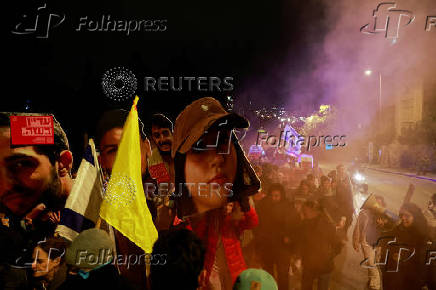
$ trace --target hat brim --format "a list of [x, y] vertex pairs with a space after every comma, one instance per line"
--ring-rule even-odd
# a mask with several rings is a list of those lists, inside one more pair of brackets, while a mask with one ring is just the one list
[[[219, 115], [217, 114], [210, 118], [206, 119], [201, 122], [197, 123], [190, 131], [191, 134], [187, 137], [183, 143], [177, 151], [183, 154], [187, 153], [191, 148], [207, 130], [213, 126], [224, 129], [245, 128], [249, 128], [249, 121], [245, 118], [235, 113], [227, 113]], [[174, 157], [176, 152], [173, 152]]]
[[216, 125], [223, 124], [221, 125], [225, 127], [224, 128], [232, 129], [237, 128], [248, 128], [249, 126], [249, 121], [245, 118], [235, 113], [230, 113], [227, 115], [217, 119], [210, 127], [214, 126], [212, 125]]

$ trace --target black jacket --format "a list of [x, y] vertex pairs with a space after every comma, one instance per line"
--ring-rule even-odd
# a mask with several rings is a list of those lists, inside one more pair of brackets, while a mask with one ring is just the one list
[[130, 285], [119, 275], [117, 270], [115, 266], [110, 264], [99, 269], [91, 271], [87, 279], [82, 278], [82, 276], [78, 275], [72, 275], [68, 276], [66, 280], [58, 289], [61, 290], [94, 290], [98, 289], [111, 290], [127, 290], [132, 289]]
[[341, 244], [336, 234], [335, 228], [322, 213], [319, 216], [313, 219], [306, 219], [302, 221], [300, 231], [300, 236], [297, 243], [297, 252], [301, 257], [303, 266], [306, 271], [310, 271], [316, 275], [324, 274], [333, 271], [333, 258], [340, 252]]

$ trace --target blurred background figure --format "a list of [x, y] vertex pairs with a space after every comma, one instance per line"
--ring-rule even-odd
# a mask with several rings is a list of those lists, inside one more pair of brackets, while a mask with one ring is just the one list
[[[429, 286], [427, 272], [432, 267], [426, 267], [426, 259], [428, 246], [427, 242], [430, 241], [427, 222], [420, 208], [416, 205], [412, 203], [406, 203], [402, 205], [399, 215], [401, 223], [393, 229], [388, 235], [395, 238], [395, 243], [391, 245], [386, 245], [391, 252], [388, 256], [387, 264], [383, 267], [383, 289], [389, 290], [414, 289], [420, 289], [425, 286]], [[401, 252], [401, 248], [406, 249]]]
[[277, 280], [280, 289], [285, 289], [288, 285], [291, 241], [290, 238], [291, 233], [290, 222], [290, 217], [291, 205], [285, 197], [285, 189], [281, 184], [275, 183], [269, 186], [268, 195], [259, 205], [257, 209], [259, 216], [259, 226], [256, 232], [256, 236], [257, 252], [261, 259], [263, 269], [274, 275], [274, 268], [277, 268]]
[[313, 290], [313, 283], [317, 283], [317, 290], [328, 290], [329, 288], [331, 274], [334, 269], [334, 264], [333, 260], [335, 256], [339, 254], [342, 245], [336, 234], [335, 228], [326, 218], [317, 202], [309, 200], [304, 203], [302, 208], [304, 218], [300, 230], [297, 248], [297, 252], [301, 258], [303, 270], [302, 279], [302, 290]]
[[115, 290], [134, 289], [119, 273], [114, 264], [114, 254], [113, 243], [108, 234], [101, 229], [93, 228], [81, 232], [73, 241], [66, 251], [66, 262], [69, 268], [67, 278], [63, 284], [58, 288], [61, 290], [94, 289], [108, 289]]
[[66, 241], [61, 238], [51, 237], [37, 244], [33, 251], [33, 255], [32, 256], [34, 260], [32, 264], [33, 279], [32, 280], [32, 289], [38, 290], [41, 289], [56, 289], [66, 280], [67, 268], [65, 262], [65, 253], [67, 245]]

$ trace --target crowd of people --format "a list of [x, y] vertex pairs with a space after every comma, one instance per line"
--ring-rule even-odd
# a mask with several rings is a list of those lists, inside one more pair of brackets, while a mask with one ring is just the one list
[[[85, 229], [71, 241], [57, 233], [57, 225], [62, 221], [66, 203], [74, 183], [72, 168], [73, 158], [66, 135], [60, 124], [54, 118], [54, 145], [12, 145], [10, 116], [41, 115], [25, 113], [0, 113], [0, 289], [269, 289], [330, 289], [335, 260], [349, 241], [356, 250], [362, 250], [368, 270], [368, 289], [435, 289], [435, 251], [429, 251], [435, 238], [436, 194], [424, 212], [412, 202], [413, 187], [409, 191], [398, 215], [388, 210], [382, 196], [376, 196], [376, 206], [363, 208], [356, 219], [353, 201], [353, 188], [345, 166], [339, 165], [325, 176], [318, 171], [308, 172], [301, 178], [279, 173], [280, 169], [269, 163], [251, 163], [232, 129], [249, 127], [248, 120], [234, 113], [229, 113], [214, 98], [202, 98], [187, 106], [173, 123], [163, 114], [154, 114], [148, 127], [140, 120], [141, 171], [143, 183], [156, 185], [154, 194], [146, 191], [147, 205], [159, 235], [149, 254], [103, 220]], [[123, 110], [113, 110], [104, 113], [96, 125], [95, 143], [99, 153], [98, 160], [102, 170], [104, 188], [110, 179], [128, 112]], [[399, 247], [383, 266], [379, 262], [383, 254]], [[389, 259], [401, 261], [398, 271], [390, 271], [393, 264]], [[346, 237], [355, 219], [352, 242]], [[135, 258], [135, 263], [126, 263], [118, 257]], [[162, 194], [162, 185], [177, 194]], [[369, 196], [367, 185], [363, 190]], [[395, 239], [386, 241], [386, 236]]]

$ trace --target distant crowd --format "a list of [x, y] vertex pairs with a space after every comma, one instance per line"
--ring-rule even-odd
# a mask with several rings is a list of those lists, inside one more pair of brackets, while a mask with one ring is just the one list
[[[338, 258], [348, 242], [357, 251], [362, 252], [362, 265], [368, 272], [367, 289], [436, 289], [435, 255], [436, 193], [425, 210], [412, 203], [414, 187], [410, 185], [399, 213], [391, 212], [382, 195], [371, 194], [369, 185], [355, 186], [351, 181], [346, 167], [340, 164], [325, 176], [318, 170], [298, 170], [275, 166], [269, 163], [252, 163], [248, 158], [232, 129], [249, 127], [249, 122], [244, 117], [228, 112], [214, 98], [202, 98], [187, 106], [173, 123], [163, 114], [141, 117], [151, 120], [147, 126], [139, 119], [141, 174], [143, 184], [156, 184], [155, 192], [146, 192], [147, 206], [158, 234], [151, 253], [147, 253], [103, 218], [92, 224], [84, 215], [76, 215], [82, 226], [74, 240], [62, 235], [57, 226], [67, 223], [67, 201], [71, 201], [71, 189], [78, 179], [72, 170], [73, 156], [65, 132], [58, 121], [54, 119], [54, 144], [46, 145], [24, 144], [15, 146], [11, 141], [10, 116], [42, 116], [35, 113], [0, 113], [0, 289], [269, 289], [332, 289], [332, 273], [343, 266], [344, 261]], [[95, 143], [102, 175], [102, 194], [109, 183], [129, 111], [113, 110], [104, 113], [96, 125]], [[176, 196], [158, 191], [160, 184], [174, 184], [179, 192]], [[355, 209], [354, 200], [356, 193], [367, 199], [362, 209]], [[202, 192], [202, 187], [188, 184], [220, 185], [212, 191]]]

